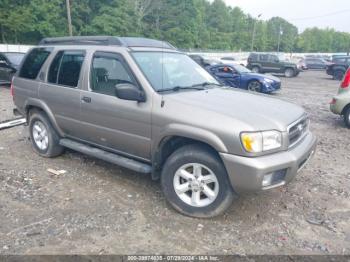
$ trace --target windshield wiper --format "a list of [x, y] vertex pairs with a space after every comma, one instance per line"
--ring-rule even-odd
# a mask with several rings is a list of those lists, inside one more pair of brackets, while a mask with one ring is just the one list
[[158, 90], [158, 92], [166, 92], [171, 91], [176, 92], [182, 90], [204, 90], [204, 88], [192, 86], [175, 86], [175, 87], [164, 89]]
[[200, 87], [198, 86], [202, 87], [209, 86], [214, 86], [212, 85], [217, 86], [223, 86], [223, 85], [215, 83], [209, 82], [203, 82], [203, 83], [192, 85], [192, 87]]
[[176, 92], [182, 90], [205, 90], [205, 86], [213, 85], [218, 86], [222, 86], [222, 85], [214, 83], [207, 82], [203, 82], [205, 83], [195, 84], [191, 86], [177, 86], [170, 88], [158, 90], [158, 92], [167, 92], [171, 91]]

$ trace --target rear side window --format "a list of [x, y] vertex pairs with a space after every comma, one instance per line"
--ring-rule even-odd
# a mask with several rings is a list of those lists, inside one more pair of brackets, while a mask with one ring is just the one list
[[50, 54], [52, 50], [52, 48], [35, 48], [28, 54], [21, 68], [19, 75], [21, 77], [29, 79], [35, 79], [40, 71], [42, 66]]
[[79, 81], [82, 64], [84, 60], [85, 55], [85, 51], [59, 51], [56, 55], [52, 62], [49, 70], [48, 79], [49, 83], [57, 84], [70, 87], [77, 87]]

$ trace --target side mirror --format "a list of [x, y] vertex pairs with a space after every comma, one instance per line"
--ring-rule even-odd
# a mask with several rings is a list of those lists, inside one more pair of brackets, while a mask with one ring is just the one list
[[121, 84], [117, 84], [115, 87], [116, 96], [120, 99], [127, 100], [131, 101], [144, 102], [146, 101], [144, 92], [134, 85], [130, 83], [125, 83]]

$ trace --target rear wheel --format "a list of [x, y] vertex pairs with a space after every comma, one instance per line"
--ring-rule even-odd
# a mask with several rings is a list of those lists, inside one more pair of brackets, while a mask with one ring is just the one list
[[167, 160], [162, 170], [161, 181], [162, 189], [167, 200], [176, 210], [188, 216], [205, 218], [217, 216], [225, 211], [231, 204], [234, 198], [234, 193], [232, 188], [225, 168], [220, 158], [212, 150], [205, 146], [195, 144], [182, 147], [174, 152]]
[[250, 91], [257, 92], [261, 92], [262, 84], [258, 81], [254, 80], [250, 82], [249, 82], [248, 86], [248, 90]]
[[350, 128], [350, 106], [348, 106], [344, 113], [344, 119], [345, 125], [348, 127], [346, 128]]
[[259, 73], [260, 72], [260, 68], [257, 66], [253, 66], [251, 70], [253, 73]]
[[289, 68], [285, 69], [285, 73], [284, 71], [285, 77], [290, 78], [295, 76], [295, 70], [291, 68]]
[[55, 157], [60, 155], [64, 151], [63, 147], [59, 145], [59, 137], [57, 133], [52, 126], [46, 115], [42, 112], [37, 110], [30, 111], [29, 126], [29, 130], [30, 136], [32, 143], [33, 148], [35, 152], [42, 156], [47, 157]]
[[336, 80], [342, 80], [344, 76], [344, 72], [340, 70], [336, 70], [333, 74], [333, 78]]

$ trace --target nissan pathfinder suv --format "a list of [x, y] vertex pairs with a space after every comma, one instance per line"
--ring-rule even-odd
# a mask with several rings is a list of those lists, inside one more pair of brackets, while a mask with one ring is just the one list
[[63, 153], [64, 148], [69, 148], [141, 173], [149, 173], [153, 180], [160, 179], [162, 189], [166, 198], [173, 207], [184, 214], [196, 217], [211, 217], [221, 214], [230, 206], [236, 195], [275, 188], [289, 183], [305, 165], [315, 151], [316, 138], [309, 130], [309, 119], [304, 110], [297, 105], [257, 94], [222, 86], [204, 69], [185, 54], [177, 50], [168, 43], [151, 39], [120, 37], [71, 37], [43, 39], [38, 46], [29, 51], [12, 82], [12, 93], [17, 110], [26, 117], [33, 148], [42, 157], [56, 157]]

